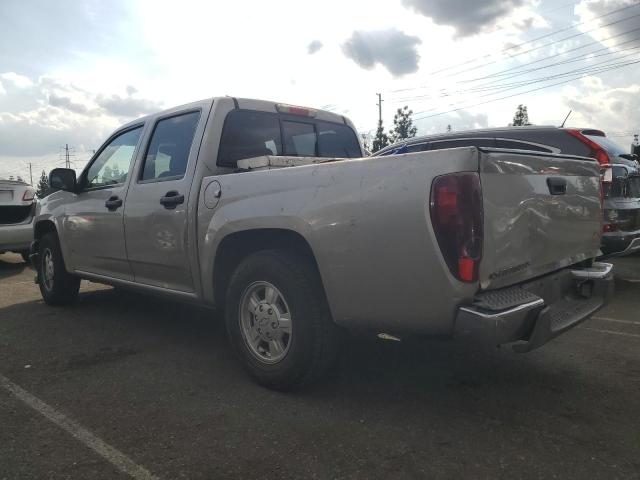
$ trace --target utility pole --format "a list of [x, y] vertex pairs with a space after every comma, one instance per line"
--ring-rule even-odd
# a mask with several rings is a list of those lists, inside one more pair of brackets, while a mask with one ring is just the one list
[[30, 162], [29, 161], [30, 178], [30, 185], [34, 186], [33, 185], [33, 181], [32, 170], [32, 163]]
[[60, 157], [61, 162], [64, 158], [65, 166], [65, 168], [71, 168], [71, 158], [75, 156], [73, 152], [74, 152], [74, 148], [69, 146], [68, 144], [64, 144], [66, 145], [60, 149], [62, 150]]
[[382, 102], [383, 102], [381, 93], [377, 93], [376, 95], [378, 96], [378, 101], [377, 105], [379, 109], [379, 121], [381, 124], [382, 120]]

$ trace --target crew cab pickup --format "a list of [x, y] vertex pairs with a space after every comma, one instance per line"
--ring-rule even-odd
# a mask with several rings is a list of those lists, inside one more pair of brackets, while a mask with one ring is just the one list
[[603, 221], [599, 165], [593, 159], [501, 149], [467, 147], [363, 159], [359, 141], [350, 120], [333, 113], [263, 101], [224, 97], [201, 101], [136, 120], [113, 133], [77, 178], [74, 170], [56, 169], [50, 173], [50, 185], [60, 190], [42, 201], [35, 220], [33, 252], [41, 294], [48, 305], [68, 304], [77, 296], [80, 279], [127, 287], [223, 310], [229, 338], [246, 370], [262, 385], [285, 390], [307, 384], [325, 371], [336, 354], [342, 329], [363, 329], [397, 335], [412, 333], [465, 337], [495, 345], [510, 343], [521, 353], [537, 347], [584, 320], [603, 306], [613, 289], [611, 265], [593, 262], [599, 251]]

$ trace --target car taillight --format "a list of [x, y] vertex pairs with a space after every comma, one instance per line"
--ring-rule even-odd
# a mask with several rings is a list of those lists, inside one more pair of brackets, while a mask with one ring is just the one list
[[430, 216], [439, 247], [452, 274], [458, 279], [465, 282], [474, 282], [478, 280], [479, 272], [479, 265], [482, 257], [483, 227], [482, 197], [480, 179], [478, 173], [456, 173], [439, 176], [435, 178], [432, 184], [430, 200]]
[[22, 201], [32, 201], [35, 197], [36, 192], [34, 189], [28, 188], [30, 189], [26, 189], [22, 197]]
[[573, 136], [589, 147], [591, 151], [590, 156], [598, 161], [599, 164], [604, 165], [609, 164], [610, 160], [609, 156], [605, 150], [598, 144], [581, 133], [579, 130], [567, 129], [566, 132]]

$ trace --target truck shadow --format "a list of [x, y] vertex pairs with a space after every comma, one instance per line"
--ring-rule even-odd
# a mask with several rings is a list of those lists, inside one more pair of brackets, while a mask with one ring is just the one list
[[[539, 394], [555, 401], [556, 396], [577, 389], [584, 391], [586, 378], [576, 379], [575, 362], [567, 359], [563, 352], [551, 345], [526, 355], [513, 354], [508, 348], [477, 348], [447, 340], [407, 340], [402, 342], [382, 341], [372, 334], [364, 337], [345, 335], [342, 353], [335, 367], [326, 380], [306, 391], [290, 394], [292, 398], [330, 398], [335, 395], [365, 401], [370, 405], [429, 397], [431, 402], [461, 395], [458, 400], [471, 405], [482, 398], [496, 397], [521, 391], [523, 406], [540, 407]], [[267, 391], [255, 385], [245, 376], [231, 352], [222, 318], [213, 311], [189, 305], [116, 289], [107, 289], [81, 293], [76, 303], [66, 308], [47, 307], [41, 301], [19, 304], [0, 309], [0, 318], [27, 323], [35, 330], [40, 322], [46, 321], [49, 326], [57, 323], [53, 337], [43, 341], [55, 342], [58, 335], [66, 338], [77, 336], [75, 343], [84, 345], [90, 350], [92, 344], [128, 353], [179, 347], [186, 349], [200, 361], [220, 361], [204, 369], [212, 375], [221, 375], [235, 383], [251, 390]], [[110, 353], [96, 357], [112, 358]], [[636, 285], [625, 288], [636, 291]], [[270, 391], [268, 395], [280, 395]]]

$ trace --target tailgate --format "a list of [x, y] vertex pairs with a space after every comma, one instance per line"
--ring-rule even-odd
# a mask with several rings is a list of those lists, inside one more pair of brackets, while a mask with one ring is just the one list
[[597, 255], [600, 247], [602, 224], [602, 213], [600, 199], [600, 174], [598, 164], [594, 160], [578, 157], [503, 150], [481, 150], [479, 167], [483, 194], [484, 222], [484, 251], [480, 269], [480, 280], [482, 289], [503, 287], [554, 271]]

